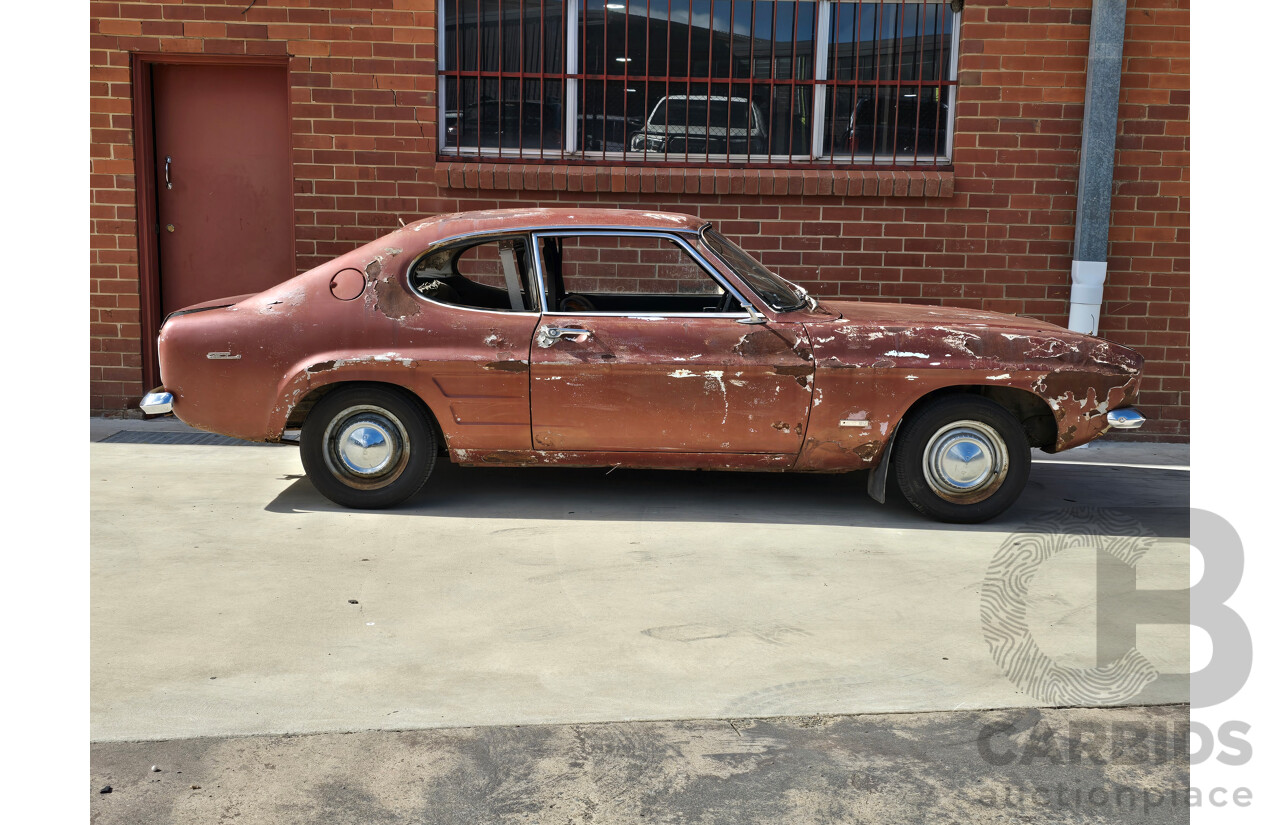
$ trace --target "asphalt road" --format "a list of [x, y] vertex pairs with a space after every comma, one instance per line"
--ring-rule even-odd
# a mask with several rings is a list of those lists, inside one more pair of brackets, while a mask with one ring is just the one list
[[[98, 744], [93, 747], [91, 813], [95, 823], [309, 823], [475, 825], [482, 823], [637, 823], [836, 825], [903, 823], [1187, 823], [1189, 811], [1187, 758], [1188, 712], [1184, 706], [1106, 709], [1028, 710], [711, 721], [617, 723], [254, 737]], [[1146, 737], [1139, 748], [1132, 746], [1135, 733]], [[1073, 753], [1071, 742], [1088, 744]], [[112, 794], [95, 792], [110, 783]]]

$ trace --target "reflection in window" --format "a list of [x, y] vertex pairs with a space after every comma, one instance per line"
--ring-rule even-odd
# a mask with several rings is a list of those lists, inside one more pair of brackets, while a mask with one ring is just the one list
[[537, 0], [440, 0], [441, 12], [447, 21], [442, 45], [443, 117], [442, 151], [509, 150], [538, 152], [562, 149], [565, 118], [564, 2]]
[[690, 163], [848, 163], [905, 166], [949, 163], [958, 15], [945, 2], [674, 0], [441, 0], [445, 36], [442, 50], [444, 114], [441, 135], [443, 153], [507, 154], [571, 160], [618, 156], [624, 160]]

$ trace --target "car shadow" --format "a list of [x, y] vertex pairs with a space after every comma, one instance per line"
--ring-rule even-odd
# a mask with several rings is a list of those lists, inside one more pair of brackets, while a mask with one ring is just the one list
[[[1082, 519], [1105, 521], [1105, 534], [1189, 537], [1189, 474], [1186, 470], [1034, 463], [1026, 489], [1017, 503], [998, 518], [980, 525], [943, 524], [927, 519], [912, 508], [891, 483], [886, 505], [877, 504], [866, 493], [867, 473], [816, 474], [557, 468], [462, 468], [441, 458], [425, 488], [400, 506], [379, 511], [389, 516], [424, 516], [454, 518], [756, 523], [995, 532], [1077, 532]], [[304, 476], [287, 476], [295, 480], [264, 508], [270, 513], [351, 512], [325, 499]]]

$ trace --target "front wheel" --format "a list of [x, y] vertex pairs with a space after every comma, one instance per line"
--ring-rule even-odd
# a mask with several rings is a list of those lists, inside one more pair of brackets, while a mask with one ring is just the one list
[[1019, 421], [1005, 408], [981, 396], [965, 395], [939, 398], [906, 421], [892, 455], [893, 466], [900, 490], [915, 509], [937, 520], [955, 523], [978, 523], [997, 516], [1014, 503], [1025, 486], [1030, 467], [1030, 445]]
[[313, 485], [327, 498], [346, 507], [365, 509], [385, 508], [400, 503], [420, 490], [433, 468], [437, 452], [436, 437], [424, 413], [412, 399], [397, 391], [374, 387], [353, 387], [334, 391], [320, 400], [308, 415], [302, 428], [300, 450], [304, 468]]

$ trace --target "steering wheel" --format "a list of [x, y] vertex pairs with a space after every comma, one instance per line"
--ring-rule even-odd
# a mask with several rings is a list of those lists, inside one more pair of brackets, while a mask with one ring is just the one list
[[567, 312], [593, 312], [597, 311], [595, 306], [591, 300], [585, 296], [577, 293], [571, 293], [563, 297], [559, 303], [559, 310]]
[[716, 308], [717, 313], [729, 313], [735, 310], [736, 306], [736, 299], [733, 293], [726, 290], [720, 300]]

